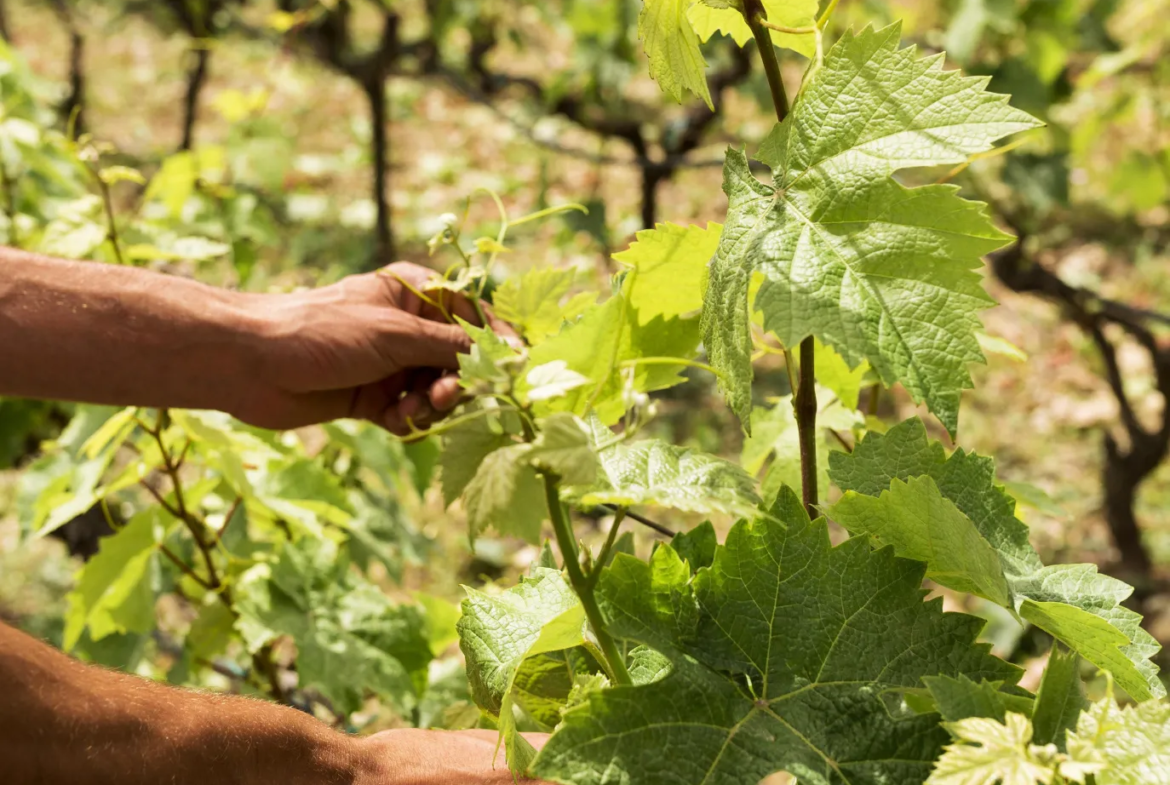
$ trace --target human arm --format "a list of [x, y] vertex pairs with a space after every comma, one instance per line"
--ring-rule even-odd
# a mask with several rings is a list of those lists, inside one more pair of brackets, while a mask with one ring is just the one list
[[[0, 395], [131, 405], [223, 410], [259, 427], [287, 428], [349, 416], [371, 419], [400, 434], [408, 431], [407, 420], [419, 428], [456, 403], [459, 391], [455, 377], [441, 373], [457, 368], [456, 354], [469, 348], [466, 333], [416, 294], [431, 273], [415, 265], [399, 263], [380, 273], [353, 276], [326, 288], [288, 294], [250, 294], [219, 289], [186, 279], [128, 267], [69, 262], [0, 247]], [[472, 321], [475, 313], [464, 300], [450, 300], [451, 309]]]
[[[0, 622], [0, 754], [5, 782], [155, 785], [278, 783], [282, 785], [503, 785], [514, 782], [505, 765], [493, 766], [496, 732], [397, 730], [362, 738], [340, 734], [303, 712], [258, 700], [175, 689], [148, 680], [81, 663]], [[536, 734], [528, 739], [539, 746], [544, 738]]]

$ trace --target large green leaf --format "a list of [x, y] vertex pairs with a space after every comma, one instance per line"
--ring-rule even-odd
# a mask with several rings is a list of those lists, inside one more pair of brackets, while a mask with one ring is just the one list
[[982, 256], [1010, 239], [992, 225], [982, 205], [962, 200], [953, 185], [905, 188], [890, 177], [901, 168], [963, 162], [969, 155], [989, 149], [996, 139], [1037, 125], [1037, 120], [1007, 105], [1007, 97], [984, 92], [985, 80], [942, 70], [942, 54], [918, 60], [914, 48], [898, 49], [900, 26], [847, 34], [828, 52], [823, 66], [809, 79], [790, 115], [769, 134], [756, 157], [773, 169], [773, 184], [764, 184], [751, 175], [746, 154], [733, 149], [727, 152], [723, 184], [730, 204], [719, 247], [711, 263], [703, 315], [703, 340], [733, 409], [750, 428], [751, 351], [748, 292], [753, 273], [764, 276], [753, 306], [763, 313], [764, 326], [791, 348], [811, 334], [836, 349], [852, 367], [866, 359], [887, 385], [900, 381], [917, 401], [925, 401], [951, 432], [956, 431], [960, 390], [971, 385], [967, 364], [983, 360], [975, 334], [979, 310], [991, 304], [974, 270]]
[[[509, 763], [514, 771], [524, 771], [530, 762], [534, 751], [517, 731], [513, 708], [518, 696], [517, 678], [526, 661], [538, 655], [574, 648], [584, 643], [584, 611], [576, 595], [556, 569], [536, 568], [531, 576], [503, 594], [494, 596], [468, 587], [457, 627], [474, 698], [477, 704], [497, 720]], [[524, 692], [529, 692], [534, 675], [529, 671]]]
[[648, 58], [650, 74], [658, 83], [663, 92], [677, 102], [682, 102], [685, 89], [703, 99], [713, 110], [713, 105], [706, 80], [706, 64], [699, 47], [699, 40], [687, 17], [687, 9], [694, 0], [643, 0], [643, 7], [638, 20], [638, 33]]
[[[958, 449], [949, 458], [941, 445], [928, 439], [923, 422], [914, 418], [900, 424], [885, 434], [869, 433], [851, 454], [835, 453], [830, 459], [832, 479], [846, 494], [829, 514], [845, 527], [874, 534], [903, 556], [925, 560], [930, 574], [942, 584], [969, 591], [971, 585], [953, 580], [955, 562], [967, 557], [966, 571], [989, 581], [986, 547], [974, 545], [976, 538], [992, 549], [1000, 562], [995, 570], [1007, 582], [1009, 601], [995, 600], [1065, 643], [1090, 662], [1111, 672], [1119, 685], [1138, 701], [1166, 694], [1150, 657], [1161, 648], [1140, 626], [1141, 616], [1120, 605], [1134, 590], [1119, 580], [1099, 574], [1094, 564], [1044, 566], [1029, 543], [1027, 527], [1014, 516], [1015, 501], [996, 482], [992, 460]], [[900, 505], [939, 504], [938, 493], [960, 513], [913, 518]], [[937, 541], [950, 543], [930, 553], [920, 546], [924, 531]], [[907, 499], [911, 482], [921, 498]]]
[[926, 562], [928, 577], [948, 587], [976, 594], [1004, 606], [1011, 606], [1010, 593], [998, 554], [959, 509], [941, 494], [931, 477], [913, 477], [907, 482], [895, 479], [889, 488], [876, 497], [849, 492], [830, 509], [830, 516], [852, 533], [871, 535], [879, 541], [893, 543], [900, 556]]
[[868, 785], [923, 782], [946, 737], [936, 714], [915, 715], [883, 701], [883, 692], [918, 686], [923, 676], [946, 674], [1015, 682], [1020, 672], [974, 642], [983, 622], [965, 615], [944, 613], [938, 600], [923, 602], [921, 564], [895, 558], [889, 549], [874, 551], [862, 537], [832, 548], [823, 518], [810, 523], [794, 493], [783, 491], [773, 517], [735, 525], [711, 565], [694, 576], [670, 546], [659, 547], [648, 564], [620, 555], [601, 577], [598, 594], [613, 634], [651, 647], [670, 659], [670, 674], [645, 686], [613, 688], [593, 695], [586, 706], [571, 710], [536, 760], [534, 771], [539, 777], [576, 785], [623, 782], [680, 785], [715, 783], [753, 785], [777, 770], [787, 770], [808, 785]]

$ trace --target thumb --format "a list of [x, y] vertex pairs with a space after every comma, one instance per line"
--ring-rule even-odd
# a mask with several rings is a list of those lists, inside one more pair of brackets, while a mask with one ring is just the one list
[[451, 370], [459, 369], [457, 355], [469, 353], [472, 340], [460, 326], [442, 323], [420, 318], [416, 318], [404, 334], [399, 336], [398, 345], [394, 348], [395, 358], [403, 368], [413, 368], [430, 367]]

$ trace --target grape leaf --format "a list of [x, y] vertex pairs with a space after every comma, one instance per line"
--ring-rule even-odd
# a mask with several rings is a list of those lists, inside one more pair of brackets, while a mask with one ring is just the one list
[[1039, 744], [1055, 744], [1062, 751], [1066, 749], [1066, 732], [1075, 729], [1080, 714], [1089, 705], [1085, 698], [1079, 672], [1080, 657], [1074, 652], [1068, 652], [1057, 646], [1050, 654], [1037, 696], [1032, 716], [1035, 742]]
[[963, 675], [956, 678], [949, 676], [929, 676], [922, 679], [933, 700], [937, 711], [945, 721], [952, 722], [973, 717], [983, 717], [992, 718], [1001, 722], [1005, 719], [1006, 709], [998, 683], [985, 681], [975, 682]]
[[693, 573], [704, 567], [709, 567], [713, 562], [717, 544], [717, 536], [712, 524], [708, 521], [688, 531], [680, 532], [675, 535], [671, 541], [671, 546], [680, 557], [687, 562]]
[[1002, 246], [1010, 238], [991, 225], [983, 205], [961, 199], [952, 185], [905, 188], [890, 177], [898, 169], [965, 161], [969, 155], [989, 149], [996, 138], [1037, 126], [1037, 120], [1007, 105], [1007, 97], [984, 92], [986, 78], [967, 78], [941, 70], [943, 54], [918, 60], [914, 47], [898, 50], [900, 25], [847, 34], [828, 52], [823, 66], [810, 78], [792, 112], [764, 140], [758, 158], [773, 169], [772, 186], [752, 177], [745, 153], [729, 148], [724, 169], [724, 189], [730, 204], [719, 247], [711, 262], [703, 312], [703, 340], [731, 406], [750, 431], [751, 349], [748, 292], [753, 272], [764, 276], [753, 306], [763, 312], [764, 326], [789, 348], [811, 334], [835, 348], [851, 367], [866, 359], [887, 386], [900, 381], [917, 401], [924, 401], [952, 433], [956, 430], [960, 390], [972, 385], [966, 364], [983, 360], [975, 335], [979, 310], [991, 304], [974, 270], [982, 255]]
[[705, 229], [695, 226], [681, 226], [670, 223], [659, 223], [654, 229], [639, 231], [629, 248], [614, 255], [614, 259], [633, 268], [635, 274], [627, 277], [625, 287], [631, 306], [636, 310], [639, 324], [646, 325], [655, 317], [671, 318], [696, 314], [702, 307], [702, 280], [708, 263], [717, 248], [722, 226], [710, 222]]
[[486, 456], [498, 449], [512, 443], [512, 439], [491, 415], [476, 417], [451, 428], [443, 437], [443, 449], [439, 457], [441, 489], [445, 504], [449, 506], [458, 499], [472, 480]]
[[699, 47], [699, 40], [685, 13], [693, 0], [645, 0], [638, 19], [638, 34], [649, 60], [649, 71], [664, 93], [681, 104], [685, 89], [704, 100], [708, 107], [714, 109], [706, 79], [706, 64]]
[[659, 546], [648, 564], [622, 555], [602, 574], [597, 596], [614, 635], [650, 646], [670, 660], [670, 674], [645, 686], [617, 687], [592, 695], [586, 707], [570, 710], [538, 757], [533, 770], [537, 776], [576, 785], [610, 782], [753, 785], [774, 771], [787, 770], [809, 785], [852, 785], [923, 781], [946, 738], [935, 714], [916, 716], [889, 708], [880, 695], [885, 690], [917, 686], [923, 676], [946, 674], [1015, 682], [1020, 672], [974, 641], [983, 622], [966, 615], [943, 613], [940, 601], [923, 602], [921, 564], [895, 558], [889, 548], [874, 552], [862, 537], [832, 548], [824, 518], [810, 523], [792, 491], [784, 491], [771, 516], [734, 525], [711, 565], [694, 576], [670, 546]]
[[[1135, 706], [1119, 707], [1111, 695], [1092, 705], [1080, 715], [1075, 732], [1069, 732], [1068, 747], [1071, 758], [1104, 760], [1104, 768], [1095, 772], [1095, 785], [1170, 785], [1170, 704], [1165, 701], [1151, 701]], [[1061, 773], [1072, 779], [1068, 763], [1061, 766]], [[1088, 754], [1089, 750], [1096, 752], [1096, 757]]]
[[359, 709], [368, 691], [389, 699], [399, 710], [409, 710], [416, 704], [420, 681], [431, 658], [425, 622], [419, 610], [409, 605], [396, 605], [373, 585], [357, 577], [332, 541], [307, 539], [284, 545], [276, 564], [261, 563], [247, 570], [234, 585], [235, 606], [239, 614], [236, 626], [252, 653], [281, 635], [290, 635], [298, 647], [297, 667], [301, 687], [315, 686], [346, 715]]
[[513, 708], [516, 698], [516, 679], [525, 661], [540, 654], [570, 649], [584, 643], [584, 611], [576, 595], [556, 569], [535, 568], [532, 575], [502, 594], [493, 596], [465, 586], [467, 597], [462, 604], [462, 616], [457, 624], [474, 700], [477, 705], [497, 719], [509, 766], [516, 772], [524, 772], [535, 751], [516, 730]]
[[[566, 496], [585, 506], [611, 504], [625, 507], [648, 504], [670, 507], [690, 512], [705, 513], [719, 512], [735, 515], [755, 516], [760, 501], [753, 479], [738, 466], [721, 458], [657, 440], [647, 440], [628, 445], [619, 442], [597, 449], [601, 472], [597, 486], [586, 488], [565, 488]], [[594, 444], [599, 446], [613, 440], [613, 434], [595, 419], [592, 424]]]
[[[715, 32], [720, 32], [733, 38], [738, 46], [743, 47], [752, 37], [751, 31], [743, 17], [742, 11], [730, 5], [721, 8], [706, 2], [695, 2], [688, 11], [688, 18], [701, 41], [707, 42]], [[818, 8], [818, 0], [762, 0], [768, 22], [791, 28], [810, 28], [815, 25], [815, 19]], [[775, 45], [792, 50], [811, 58], [816, 50], [816, 39], [814, 34], [794, 34], [771, 30], [772, 41]]]
[[75, 588], [68, 594], [62, 647], [69, 652], [77, 644], [84, 630], [88, 628], [91, 639], [97, 641], [111, 634], [131, 632], [146, 633], [155, 627], [155, 588], [158, 547], [176, 521], [158, 507], [152, 507], [134, 516], [119, 532], [101, 539], [98, 552], [78, 572]]
[[541, 525], [545, 517], [546, 507], [543, 485], [529, 461], [532, 446], [528, 444], [514, 444], [496, 450], [483, 458], [473, 478], [464, 490], [463, 499], [472, 539], [489, 527], [504, 536], [514, 535], [534, 544], [539, 542]]
[[1010, 711], [1003, 723], [991, 718], [973, 717], [948, 724], [958, 740], [949, 746], [926, 781], [927, 785], [982, 785], [992, 783], [1003, 785], [1052, 785], [1057, 763], [1046, 755], [1044, 750], [1032, 744], [1032, 725], [1024, 715]]
[[535, 345], [559, 331], [564, 320], [560, 303], [563, 296], [568, 293], [576, 277], [575, 270], [540, 267], [528, 270], [523, 275], [510, 277], [494, 292], [492, 302], [497, 316], [515, 327], [530, 345]]
[[541, 401], [563, 396], [570, 391], [589, 383], [588, 378], [568, 368], [565, 360], [555, 360], [535, 367], [528, 371], [525, 377], [528, 388], [525, 396], [528, 401]]
[[852, 533], [871, 535], [879, 541], [892, 543], [900, 556], [926, 562], [927, 577], [953, 589], [978, 595], [1007, 608], [1011, 603], [1010, 593], [998, 554], [966, 517], [951, 501], [942, 496], [934, 482], [929, 476], [911, 478], [908, 482], [894, 479], [889, 488], [876, 497], [847, 492], [829, 511], [830, 517]]
[[[968, 531], [959, 534], [962, 522], [952, 516], [924, 521], [939, 528], [944, 537], [981, 538], [996, 552], [1010, 595], [1007, 607], [1048, 632], [1095, 665], [1111, 672], [1119, 685], [1138, 701], [1166, 694], [1150, 657], [1161, 648], [1140, 625], [1140, 615], [1120, 605], [1134, 590], [1122, 582], [1098, 573], [1095, 565], [1083, 564], [1044, 566], [1028, 540], [1027, 527], [1014, 516], [1015, 502], [996, 482], [992, 460], [958, 449], [948, 459], [941, 444], [929, 440], [921, 420], [913, 419], [901, 423], [886, 434], [868, 433], [851, 454], [835, 453], [830, 457], [830, 476], [845, 493], [840, 524], [870, 531], [875, 525], [872, 520], [862, 521], [849, 513], [861, 496], [876, 497], [914, 477], [929, 477], [938, 491], [965, 515]], [[905, 518], [888, 506], [880, 537], [901, 555], [928, 560], [928, 570], [942, 572], [939, 553], [927, 554], [913, 544], [918, 536], [907, 527]], [[951, 558], [967, 553], [985, 555], [983, 548], [950, 549], [944, 554]], [[983, 558], [971, 571], [987, 570]]]
[[539, 436], [528, 456], [530, 463], [538, 468], [547, 470], [557, 475], [562, 482], [569, 485], [590, 485], [595, 481], [598, 463], [588, 427], [575, 416], [567, 413], [556, 413], [539, 421]]
[[854, 369], [834, 350], [815, 339], [815, 367], [817, 384], [826, 388], [836, 395], [842, 405], [847, 409], [857, 410], [861, 386], [870, 366], [864, 361]]
[[[567, 391], [565, 395], [539, 403], [538, 412], [569, 411], [583, 417], [591, 406], [606, 423], [616, 422], [627, 409], [624, 391], [645, 392], [667, 388], [686, 381], [680, 374], [683, 365], [665, 364], [635, 364], [641, 358], [692, 358], [698, 344], [698, 319], [664, 319], [660, 315], [644, 323], [625, 295], [620, 292], [602, 304], [587, 311], [583, 317], [530, 351], [529, 369], [558, 360], [565, 362], [568, 369], [585, 376], [590, 383]], [[529, 386], [526, 380], [517, 385], [518, 394], [527, 395]]]

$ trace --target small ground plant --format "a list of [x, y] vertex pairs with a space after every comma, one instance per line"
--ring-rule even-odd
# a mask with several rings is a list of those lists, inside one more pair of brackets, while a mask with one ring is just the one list
[[[917, 419], [867, 431], [857, 408], [862, 381], [901, 385], [955, 436], [968, 363], [981, 361], [979, 311], [991, 304], [977, 274], [981, 256], [1010, 242], [984, 210], [946, 183], [907, 188], [892, 177], [902, 169], [959, 164], [1040, 123], [985, 89], [986, 80], [944, 70], [941, 58], [900, 47], [900, 26], [850, 32], [826, 48], [816, 4], [726, 0], [646, 0], [638, 25], [652, 75], [671, 97], [708, 96], [699, 41], [718, 29], [744, 43], [756, 39], [778, 122], [752, 155], [731, 147], [723, 170], [728, 212], [723, 226], [656, 226], [616, 258], [625, 265], [609, 293], [569, 294], [574, 273], [541, 267], [506, 282], [493, 297], [498, 314], [517, 325], [528, 346], [522, 350], [469, 325], [475, 344], [460, 370], [471, 399], [445, 433], [440, 475], [447, 502], [462, 498], [473, 534], [488, 529], [538, 542], [543, 520], [551, 520], [564, 569], [548, 553], [521, 584], [499, 595], [470, 590], [459, 626], [474, 699], [497, 723], [511, 768], [563, 783], [751, 783], [783, 770], [805, 783], [1165, 782], [1170, 738], [1164, 688], [1149, 658], [1159, 647], [1122, 603], [1132, 589], [1086, 565], [1043, 566], [989, 459], [959, 449], [949, 455]], [[647, 394], [680, 383], [687, 367], [713, 373], [748, 436], [744, 465], [758, 471], [783, 440], [796, 440], [799, 467], [774, 459], [760, 496], [748, 470], [719, 458], [636, 435], [655, 410]], [[1038, 695], [1016, 686], [1023, 672], [976, 641], [984, 622], [925, 599], [924, 580], [995, 603], [1057, 641]], [[681, 534], [642, 561], [619, 547], [621, 524], [641, 504], [739, 518], [720, 544], [710, 523]], [[795, 394], [772, 409], [752, 407], [753, 356], [783, 352]], [[573, 531], [573, 510], [614, 510], [614, 522], [599, 553], [579, 546]], [[1111, 695], [1089, 707], [1080, 686], [1080, 661], [1104, 671], [1139, 707], [1120, 709]], [[456, 287], [476, 294], [505, 238], [478, 242], [483, 264], [465, 251]], [[790, 102], [774, 47], [808, 48], [815, 55]], [[538, 755], [516, 730], [518, 715], [556, 732]], [[854, 430], [857, 442], [830, 454], [824, 442], [826, 429]], [[831, 546], [829, 519], [854, 536]], [[435, 241], [462, 247], [455, 224]], [[711, 364], [694, 359], [701, 343]], [[829, 505], [829, 483], [842, 493]]]

